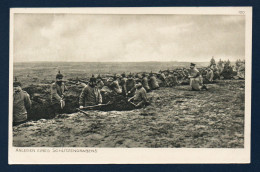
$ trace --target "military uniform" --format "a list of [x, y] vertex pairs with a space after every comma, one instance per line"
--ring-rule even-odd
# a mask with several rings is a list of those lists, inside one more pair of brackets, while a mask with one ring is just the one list
[[68, 90], [67, 89], [64, 83], [61, 83], [61, 85], [57, 84], [57, 82], [56, 82], [51, 85], [51, 99], [52, 113], [62, 113], [61, 102], [61, 100], [64, 100], [64, 92]]
[[194, 66], [194, 69], [190, 69], [190, 77], [191, 75], [190, 82], [190, 86], [192, 90], [196, 90], [196, 91], [200, 90], [200, 86], [202, 85], [201, 82], [200, 73]]
[[83, 89], [80, 95], [79, 101], [79, 105], [82, 106], [91, 106], [95, 105], [103, 103], [102, 102], [102, 97], [100, 91], [97, 87], [91, 87], [90, 85], [86, 85]]
[[31, 102], [29, 94], [25, 91], [21, 90], [19, 91], [15, 91], [13, 95], [13, 122], [14, 124], [23, 122], [27, 120], [27, 112], [31, 107]]

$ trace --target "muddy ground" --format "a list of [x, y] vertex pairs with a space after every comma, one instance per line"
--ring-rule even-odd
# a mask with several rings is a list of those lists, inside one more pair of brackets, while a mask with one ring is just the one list
[[151, 105], [143, 109], [136, 109], [128, 111], [88, 111], [87, 115], [80, 112], [59, 115], [52, 119], [43, 119], [27, 122], [18, 126], [13, 127], [13, 145], [21, 147], [132, 147], [143, 147], [156, 148], [160, 147], [191, 148], [242, 148], [244, 145], [244, 98], [245, 93], [243, 80], [222, 80], [214, 84], [208, 85], [209, 90], [197, 92], [189, 90], [189, 86], [187, 85], [170, 88], [164, 87], [147, 94]]

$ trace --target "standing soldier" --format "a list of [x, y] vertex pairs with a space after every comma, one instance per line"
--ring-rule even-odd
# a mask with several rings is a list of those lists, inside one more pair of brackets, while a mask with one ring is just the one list
[[62, 109], [64, 108], [65, 104], [65, 97], [64, 92], [68, 90], [63, 82], [63, 76], [59, 71], [57, 75], [56, 76], [56, 80], [51, 86], [51, 102], [52, 110], [53, 114], [59, 113], [58, 114], [62, 113]]
[[190, 68], [190, 76], [189, 74], [190, 81], [190, 85], [192, 90], [194, 91], [198, 91], [204, 89], [208, 90], [207, 89], [206, 86], [202, 84], [203, 80], [202, 82], [201, 77], [199, 70], [196, 68], [194, 63], [191, 63]]
[[102, 97], [99, 89], [97, 88], [96, 79], [93, 75], [90, 79], [89, 84], [84, 87], [80, 95], [79, 100], [80, 109], [81, 109], [87, 106], [92, 106], [97, 105], [102, 103]]
[[31, 102], [29, 94], [25, 91], [23, 91], [21, 87], [21, 83], [16, 81], [13, 84], [13, 126], [19, 125], [27, 120], [27, 112], [31, 107]]

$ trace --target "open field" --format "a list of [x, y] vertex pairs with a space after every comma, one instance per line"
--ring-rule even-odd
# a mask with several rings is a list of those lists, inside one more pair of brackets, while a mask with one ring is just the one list
[[[204, 148], [242, 148], [244, 145], [244, 100], [245, 92], [244, 87], [246, 83], [242, 80], [221, 80], [214, 84], [208, 84], [209, 91], [190, 91], [188, 85], [172, 87], [162, 87], [147, 94], [151, 105], [143, 109], [137, 109], [125, 111], [88, 111], [87, 115], [80, 112], [76, 112], [69, 114], [63, 114], [51, 119], [43, 119], [32, 121], [13, 127], [13, 145], [24, 147], [132, 147], [147, 147]], [[23, 73], [30, 72], [30, 76], [35, 76], [39, 79], [38, 84], [49, 83], [48, 79], [44, 80], [43, 75], [51, 77], [50, 73], [41, 73], [25, 69], [27, 70], [15, 69], [15, 76], [19, 75], [25, 78], [21, 80], [24, 85], [36, 84], [29, 77], [24, 77]], [[74, 75], [68, 73], [67, 79], [78, 76], [76, 71]], [[70, 71], [74, 70], [71, 66]], [[55, 73], [53, 73], [53, 78], [55, 77]], [[84, 74], [83, 71], [78, 73]]]

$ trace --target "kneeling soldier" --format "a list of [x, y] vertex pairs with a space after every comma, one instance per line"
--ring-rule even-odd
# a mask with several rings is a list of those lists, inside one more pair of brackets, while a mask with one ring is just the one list
[[90, 79], [90, 80], [89, 84], [84, 87], [80, 95], [79, 100], [80, 109], [83, 109], [84, 107], [97, 105], [102, 103], [102, 97], [100, 91], [97, 87], [96, 80], [96, 78], [92, 76]]
[[133, 102], [134, 103], [136, 107], [142, 107], [148, 104], [147, 96], [146, 91], [142, 85], [141, 82], [137, 82], [136, 86], [135, 86], [136, 88], [135, 95], [128, 100], [129, 102]]

